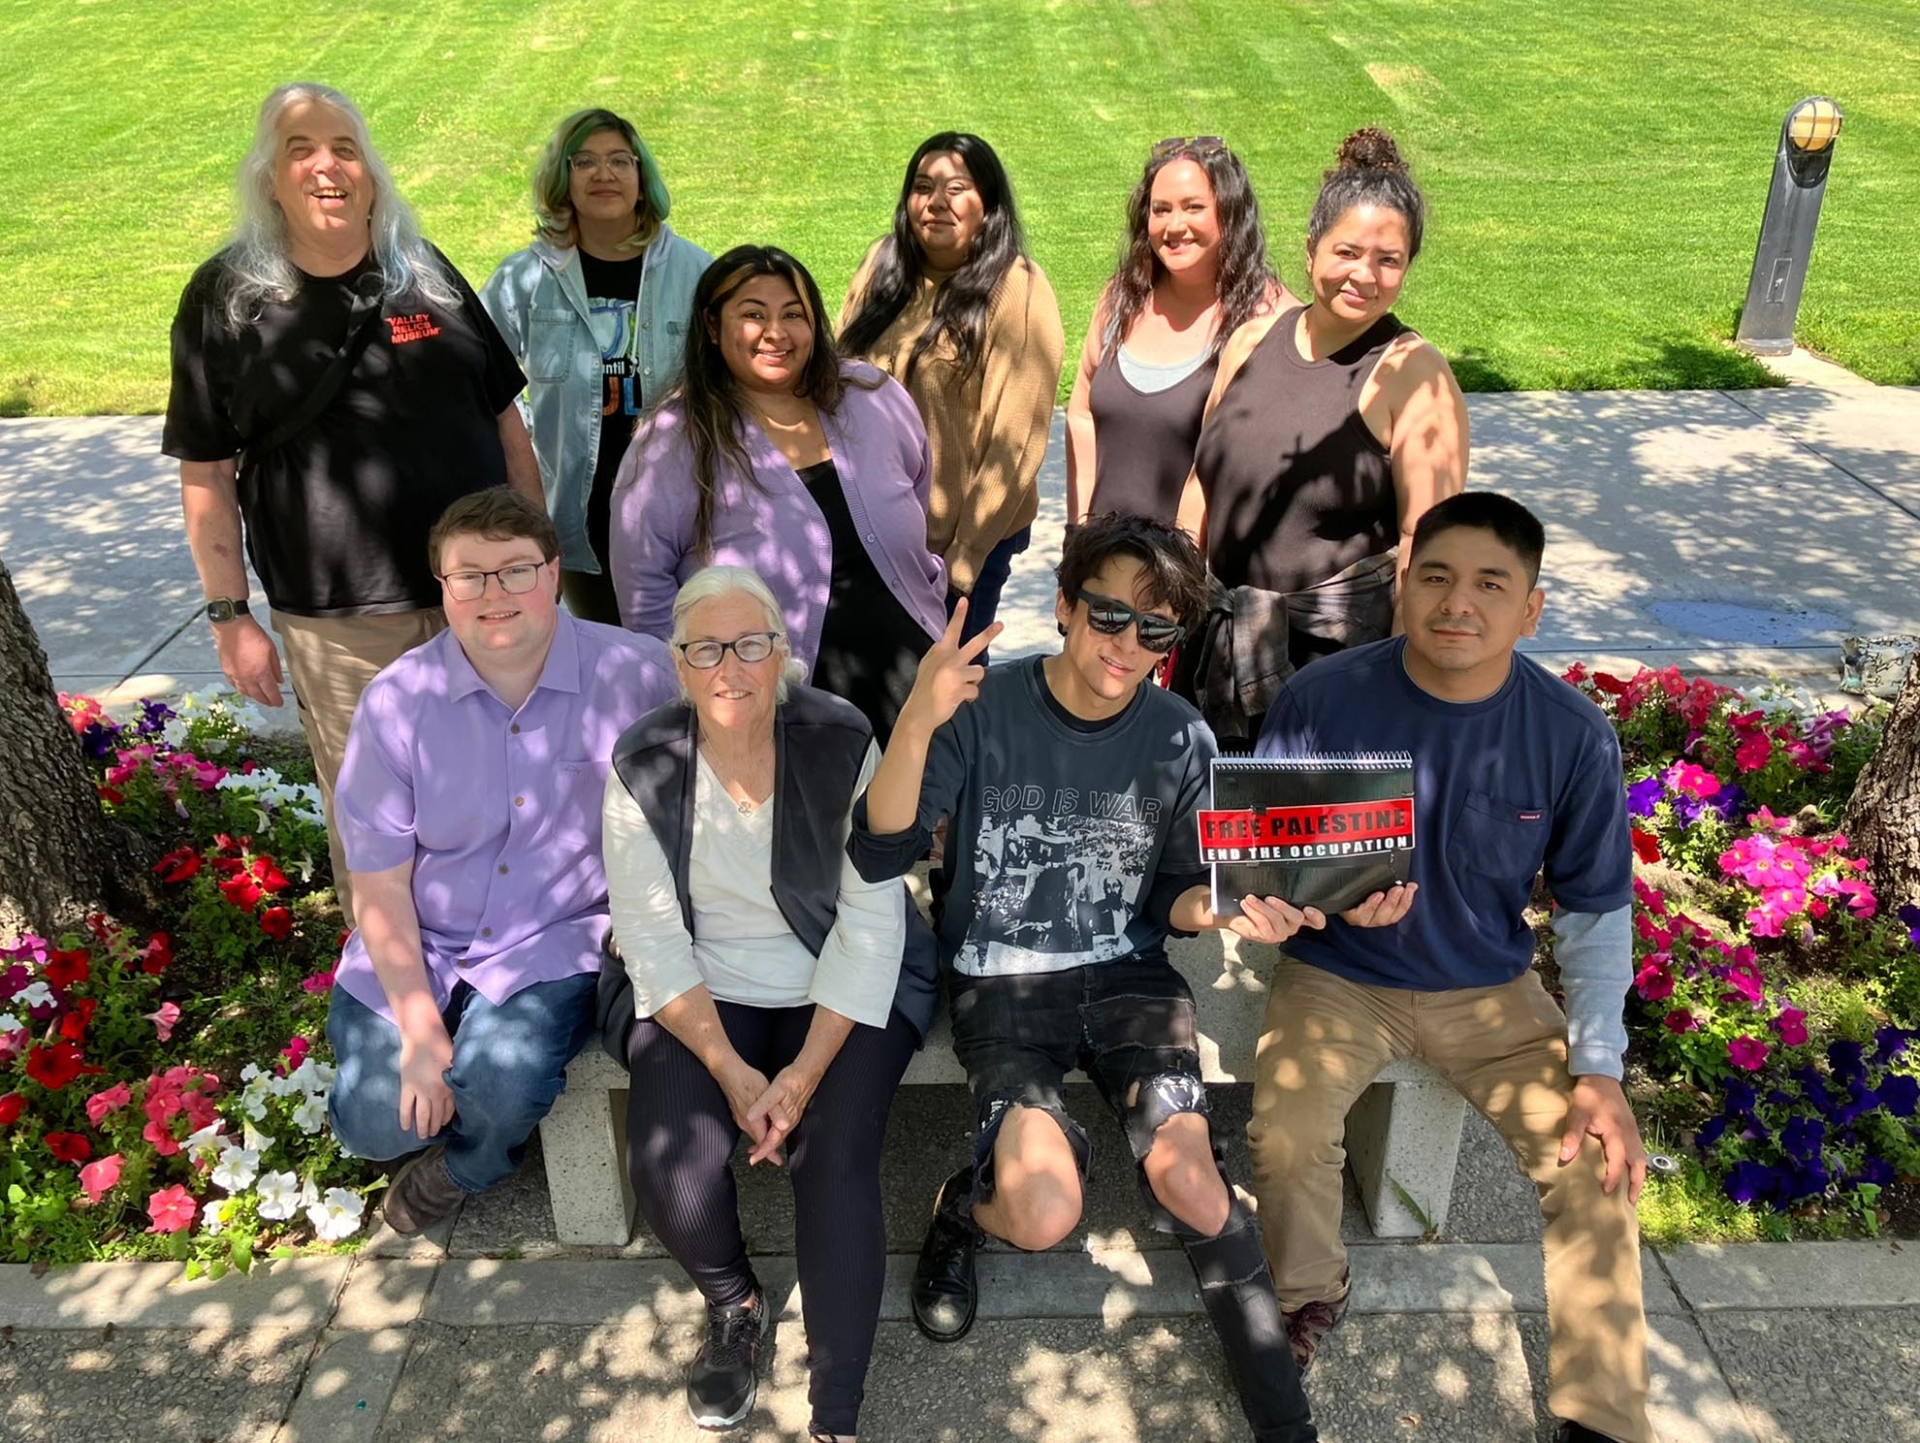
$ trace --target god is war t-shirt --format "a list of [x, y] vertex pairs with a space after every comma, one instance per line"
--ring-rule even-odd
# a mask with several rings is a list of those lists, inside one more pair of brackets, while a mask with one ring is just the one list
[[850, 850], [864, 876], [892, 875], [910, 865], [941, 815], [951, 816], [944, 860], [934, 879], [941, 958], [968, 976], [1043, 973], [1130, 957], [1163, 957], [1168, 909], [1179, 892], [1206, 879], [1199, 859], [1197, 811], [1204, 797], [1214, 738], [1191, 706], [1162, 689], [1143, 685], [1124, 712], [1094, 731], [1069, 716], [1050, 695], [1040, 659], [1030, 658], [990, 667], [977, 698], [934, 735], [924, 773], [917, 826], [902, 837], [877, 837], [867, 828], [864, 797], [857, 807]]

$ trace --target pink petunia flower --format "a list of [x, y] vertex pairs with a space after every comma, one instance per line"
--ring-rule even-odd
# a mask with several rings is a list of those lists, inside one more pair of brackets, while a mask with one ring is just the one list
[[1684, 1034], [1699, 1030], [1699, 1023], [1689, 1009], [1681, 1008], [1669, 1012], [1663, 1020], [1664, 1025], [1671, 1033]]
[[170, 1041], [174, 1028], [181, 1016], [181, 1010], [177, 1003], [166, 1001], [155, 1012], [143, 1015], [145, 1019], [154, 1023], [159, 1041], [164, 1043]]
[[198, 1209], [194, 1199], [184, 1186], [177, 1184], [152, 1193], [147, 1204], [147, 1210], [154, 1223], [147, 1232], [158, 1234], [169, 1234], [182, 1231], [191, 1226], [197, 1214]]
[[104, 1118], [128, 1105], [132, 1099], [129, 1085], [123, 1082], [96, 1093], [87, 1100], [85, 1107], [89, 1122], [97, 1128]]
[[1728, 1045], [1729, 1056], [1733, 1065], [1747, 1071], [1758, 1071], [1764, 1064], [1770, 1052], [1768, 1045], [1762, 1040], [1744, 1034], [1731, 1040]]
[[1721, 791], [1722, 785], [1718, 776], [1693, 762], [1677, 762], [1665, 772], [1665, 779], [1669, 787], [1676, 792], [1681, 792], [1700, 800], [1711, 798]]
[[97, 1204], [119, 1181], [124, 1161], [122, 1155], [116, 1153], [88, 1164], [79, 1169], [79, 1182], [90, 1203]]
[[304, 979], [301, 984], [303, 990], [316, 995], [329, 992], [335, 984], [335, 971], [330, 969], [312, 975]]
[[1800, 1009], [1789, 1006], [1783, 1008], [1773, 1023], [1783, 1045], [1790, 1047], [1802, 1046], [1808, 1041], [1809, 1035], [1805, 1020], [1805, 1013]]

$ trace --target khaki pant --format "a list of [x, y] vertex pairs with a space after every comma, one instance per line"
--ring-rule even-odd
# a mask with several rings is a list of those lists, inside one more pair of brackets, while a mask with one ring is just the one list
[[1390, 1060], [1415, 1056], [1436, 1068], [1497, 1128], [1538, 1190], [1544, 1220], [1545, 1276], [1550, 1329], [1549, 1404], [1554, 1413], [1626, 1443], [1654, 1443], [1646, 1407], [1649, 1386], [1637, 1221], [1624, 1180], [1611, 1196], [1602, 1192], [1603, 1151], [1595, 1138], [1564, 1168], [1557, 1161], [1571, 1090], [1564, 1016], [1532, 971], [1505, 986], [1424, 993], [1359, 985], [1284, 956], [1276, 969], [1258, 1051], [1254, 1111], [1248, 1130], [1263, 1237], [1283, 1309], [1340, 1299], [1348, 1289], [1347, 1257], [1340, 1236], [1345, 1117], [1350, 1107]]
[[272, 611], [269, 617], [285, 651], [301, 724], [314, 758], [328, 826], [329, 850], [337, 895], [347, 927], [356, 925], [339, 827], [335, 824], [334, 789], [342, 763], [353, 712], [365, 687], [382, 668], [446, 628], [445, 614], [439, 607], [401, 613], [351, 617], [309, 618]]

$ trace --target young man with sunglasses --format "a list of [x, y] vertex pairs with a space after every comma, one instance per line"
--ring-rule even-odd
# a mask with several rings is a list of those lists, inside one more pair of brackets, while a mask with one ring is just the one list
[[934, 877], [941, 957], [949, 965], [955, 1051], [967, 1070], [978, 1113], [974, 1158], [942, 1186], [912, 1288], [914, 1320], [930, 1339], [953, 1342], [968, 1332], [976, 1314], [975, 1249], [985, 1233], [1032, 1251], [1053, 1248], [1079, 1225], [1090, 1138], [1064, 1108], [1062, 1079], [1075, 1066], [1087, 1071], [1123, 1129], [1153, 1224], [1182, 1240], [1199, 1280], [1202, 1300], [1224, 1346], [1256, 1443], [1306, 1443], [1316, 1437], [1250, 1212], [1229, 1187], [1209, 1126], [1190, 988], [1166, 956], [1165, 934], [1221, 927], [1275, 944], [1324, 920], [1273, 899], [1245, 898], [1241, 917], [1216, 919], [1199, 855], [1196, 813], [1206, 800], [1214, 741], [1192, 706], [1150, 683], [1151, 673], [1203, 605], [1204, 562], [1186, 535], [1143, 517], [1102, 515], [1073, 530], [1057, 572], [1056, 618], [1065, 641], [1058, 654], [982, 668], [975, 659], [1000, 631], [996, 625], [962, 644], [962, 612], [924, 659], [885, 756], [856, 812], [849, 852], [869, 881], [903, 874], [926, 851], [938, 820], [949, 819], [944, 859]]
[[628, 723], [678, 694], [665, 644], [609, 626], [577, 621], [560, 610], [556, 530], [539, 504], [502, 487], [456, 500], [428, 536], [428, 557], [440, 585], [449, 628], [380, 671], [362, 694], [351, 723], [333, 811], [354, 885], [354, 922], [335, 975], [327, 1031], [339, 1071], [329, 1098], [329, 1122], [347, 1153], [375, 1160], [407, 1158], [385, 1194], [384, 1217], [401, 1234], [419, 1233], [516, 1169], [530, 1134], [563, 1090], [567, 1065], [588, 1039], [610, 907], [601, 850], [602, 802], [614, 743]]

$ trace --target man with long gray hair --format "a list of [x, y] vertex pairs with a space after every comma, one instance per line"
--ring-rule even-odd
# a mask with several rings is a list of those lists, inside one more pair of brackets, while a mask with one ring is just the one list
[[246, 560], [252, 561], [286, 653], [303, 729], [313, 751], [329, 819], [334, 875], [349, 922], [353, 917], [331, 795], [355, 704], [372, 675], [446, 625], [426, 543], [432, 523], [452, 500], [503, 483], [543, 505], [538, 467], [515, 401], [525, 378], [468, 284], [426, 240], [370, 141], [363, 116], [343, 94], [321, 84], [279, 86], [265, 99], [238, 181], [239, 222], [228, 244], [194, 272], [172, 328], [172, 383], [162, 450], [180, 461], [185, 524], [224, 674], [236, 689], [269, 707], [282, 705], [282, 670], [273, 639], [248, 610]]

